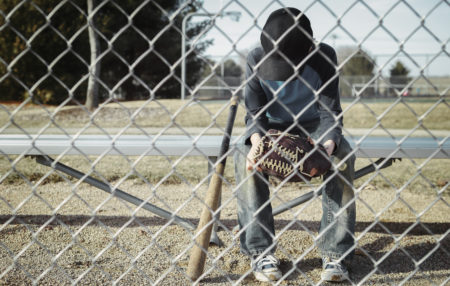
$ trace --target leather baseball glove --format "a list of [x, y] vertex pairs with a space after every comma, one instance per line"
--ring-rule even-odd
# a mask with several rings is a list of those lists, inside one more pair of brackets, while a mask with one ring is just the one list
[[[304, 179], [309, 180], [313, 177], [317, 177], [326, 173], [331, 167], [331, 161], [327, 154], [326, 150], [320, 143], [315, 150], [314, 141], [309, 137], [306, 138], [279, 131], [274, 129], [270, 129], [267, 134], [263, 136], [256, 151], [255, 160], [260, 166], [263, 172], [269, 175], [274, 176], [281, 180], [283, 180], [290, 176], [288, 181], [293, 182], [303, 181]], [[296, 174], [291, 176], [292, 172]]]

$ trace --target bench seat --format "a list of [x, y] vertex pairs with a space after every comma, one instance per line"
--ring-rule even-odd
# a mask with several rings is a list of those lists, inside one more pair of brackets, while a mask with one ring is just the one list
[[[165, 155], [170, 156], [198, 156], [213, 157], [218, 155], [222, 136], [210, 135], [197, 136], [177, 135], [147, 136], [143, 135], [125, 135], [114, 137], [103, 135], [81, 135], [77, 136], [59, 135], [0, 135], [0, 150], [3, 154], [48, 155], [58, 155], [62, 154], [71, 155], [83, 154], [88, 155], [115, 155], [138, 156], [142, 155], [155, 156]], [[355, 155], [360, 158], [378, 158], [382, 157], [397, 158], [450, 158], [450, 138], [412, 137], [407, 138], [375, 137], [345, 137], [356, 151]], [[233, 153], [233, 146], [241, 137], [232, 137], [229, 155]]]

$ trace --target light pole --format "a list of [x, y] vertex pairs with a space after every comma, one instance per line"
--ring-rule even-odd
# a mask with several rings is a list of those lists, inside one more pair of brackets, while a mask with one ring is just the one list
[[186, 88], [185, 90], [186, 78], [186, 26], [187, 22], [191, 17], [195, 16], [212, 17], [216, 15], [219, 17], [229, 16], [233, 21], [238, 21], [242, 13], [235, 11], [228, 11], [230, 12], [214, 13], [201, 13], [193, 12], [189, 13], [183, 18], [182, 25], [182, 38], [181, 55], [182, 59], [181, 66], [181, 99], [184, 100], [185, 98], [185, 94]]

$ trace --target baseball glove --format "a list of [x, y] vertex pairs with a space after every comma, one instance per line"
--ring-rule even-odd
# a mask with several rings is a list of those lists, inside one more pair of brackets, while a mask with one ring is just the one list
[[[327, 155], [326, 149], [320, 144], [315, 149], [313, 140], [309, 137], [306, 138], [279, 131], [271, 128], [266, 135], [262, 137], [255, 154], [255, 162], [261, 167], [262, 171], [268, 175], [274, 176], [281, 180], [290, 177], [288, 181], [295, 182], [306, 180], [323, 175], [331, 168], [331, 163], [330, 159]], [[292, 172], [296, 174], [291, 176]]]

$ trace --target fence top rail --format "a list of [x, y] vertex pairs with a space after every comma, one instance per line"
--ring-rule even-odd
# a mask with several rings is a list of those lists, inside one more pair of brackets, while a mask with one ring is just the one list
[[[116, 137], [105, 135], [81, 135], [77, 136], [57, 135], [22, 135], [0, 135], [0, 153], [10, 155], [45, 155], [76, 155], [80, 154], [91, 155], [125, 155], [129, 156], [140, 155], [156, 156], [160, 155], [179, 156], [217, 156], [223, 136], [209, 135], [198, 136], [178, 135], [123, 135]], [[436, 158], [450, 159], [450, 138], [414, 137], [406, 138], [372, 137], [345, 137], [356, 151], [355, 156], [363, 158], [389, 157], [394, 158]], [[232, 154], [233, 148], [242, 137], [234, 135], [231, 139], [230, 155]]]

